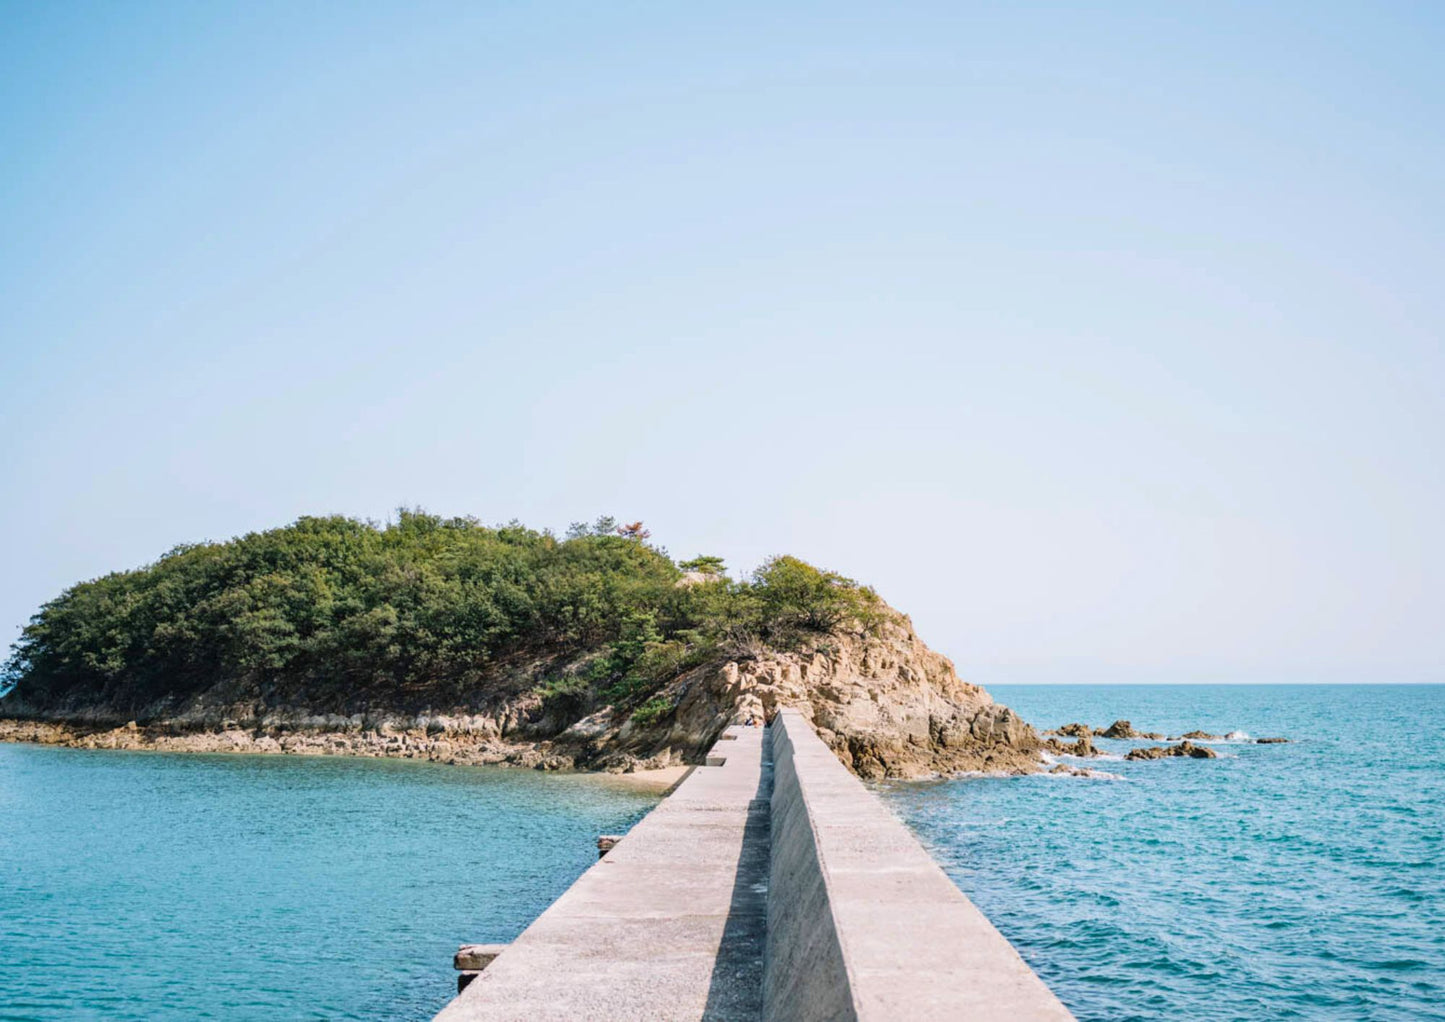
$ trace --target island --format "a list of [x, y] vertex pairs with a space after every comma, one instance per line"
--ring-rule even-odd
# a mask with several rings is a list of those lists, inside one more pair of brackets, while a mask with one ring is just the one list
[[721, 558], [704, 555], [677, 562], [650, 540], [646, 527], [605, 517], [558, 535], [514, 523], [498, 526], [407, 510], [385, 525], [341, 516], [313, 517], [230, 540], [177, 546], [150, 565], [75, 584], [42, 607], [14, 646], [0, 685], [0, 738], [84, 747], [402, 757], [454, 763], [629, 772], [700, 763], [728, 725], [770, 721], [782, 707], [796, 709], [847, 768], [864, 779], [909, 778], [965, 772], [1028, 773], [1043, 767], [1041, 740], [1032, 728], [923, 643], [908, 620], [864, 584], [789, 556], [775, 556], [742, 579], [731, 578]]

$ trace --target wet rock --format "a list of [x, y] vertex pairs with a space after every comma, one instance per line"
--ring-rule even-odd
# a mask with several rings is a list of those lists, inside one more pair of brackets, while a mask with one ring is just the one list
[[1274, 744], [1287, 743], [1291, 740], [1281, 737], [1264, 737], [1256, 739], [1256, 744]]
[[1163, 740], [1165, 736], [1160, 733], [1139, 731], [1134, 729], [1130, 721], [1126, 720], [1117, 720], [1105, 730], [1096, 732], [1097, 737], [1109, 739], [1136, 739]]
[[1217, 754], [1208, 747], [1195, 745], [1187, 740], [1177, 745], [1160, 747], [1135, 748], [1125, 755], [1125, 759], [1134, 761], [1159, 759], [1173, 757], [1183, 757], [1204, 759], [1209, 758], [1217, 758]]
[[1075, 743], [1064, 743], [1055, 738], [1049, 738], [1042, 744], [1047, 751], [1057, 755], [1068, 755], [1082, 757], [1093, 757], [1099, 755], [1099, 751], [1093, 744], [1090, 738], [1086, 736], [1079, 738]]
[[1078, 739], [1086, 739], [1091, 737], [1094, 732], [1089, 726], [1082, 723], [1069, 723], [1044, 734], [1052, 736], [1070, 737]]
[[1210, 733], [1200, 730], [1196, 730], [1182, 734], [1181, 738], [1187, 740], [1220, 740], [1222, 736]]

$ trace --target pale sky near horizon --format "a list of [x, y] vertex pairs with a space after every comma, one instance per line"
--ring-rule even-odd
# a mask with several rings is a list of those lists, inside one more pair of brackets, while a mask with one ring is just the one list
[[1445, 6], [1433, 3], [903, 3], [899, 4], [35, 3], [0, 0], [0, 591], [0, 637], [8, 645], [37, 606], [73, 581], [148, 562], [178, 542], [220, 539], [317, 513], [384, 519], [399, 504], [555, 529], [602, 514], [644, 520], [672, 554], [719, 553], [738, 569], [785, 551], [871, 583], [973, 682], [1445, 681], [1445, 286]]

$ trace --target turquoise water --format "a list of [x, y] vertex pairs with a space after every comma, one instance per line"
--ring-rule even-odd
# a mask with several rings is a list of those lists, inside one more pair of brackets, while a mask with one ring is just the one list
[[[1445, 686], [997, 686], [992, 694], [1040, 728], [1078, 720], [1098, 727], [1126, 717], [1140, 730], [1229, 732], [1291, 737], [1289, 745], [1218, 744], [1219, 759], [1093, 763], [1121, 781], [1048, 778], [978, 779], [888, 786], [886, 795], [963, 888], [1083, 1022], [1094, 1020], [1260, 1019], [1421, 1020], [1445, 1016]], [[1118, 754], [1141, 742], [1098, 743]]]
[[102, 752], [0, 744], [0, 1020], [428, 1019], [456, 992], [451, 956], [461, 941], [509, 941], [596, 859], [595, 836], [625, 830], [657, 801], [594, 778], [377, 760]]

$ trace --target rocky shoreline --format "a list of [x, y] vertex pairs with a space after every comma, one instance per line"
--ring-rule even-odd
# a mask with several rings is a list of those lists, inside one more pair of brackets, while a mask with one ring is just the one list
[[[188, 729], [169, 723], [141, 725], [133, 721], [121, 726], [0, 718], [0, 741], [62, 746], [70, 748], [178, 752], [268, 754], [413, 759], [457, 765], [507, 765], [546, 770], [570, 769], [574, 764], [570, 758], [551, 752], [538, 743], [505, 741], [481, 736], [430, 732], [423, 728], [361, 730], [335, 730], [320, 728], [244, 729], [240, 727]], [[677, 765], [665, 760], [647, 764], [645, 769]]]

